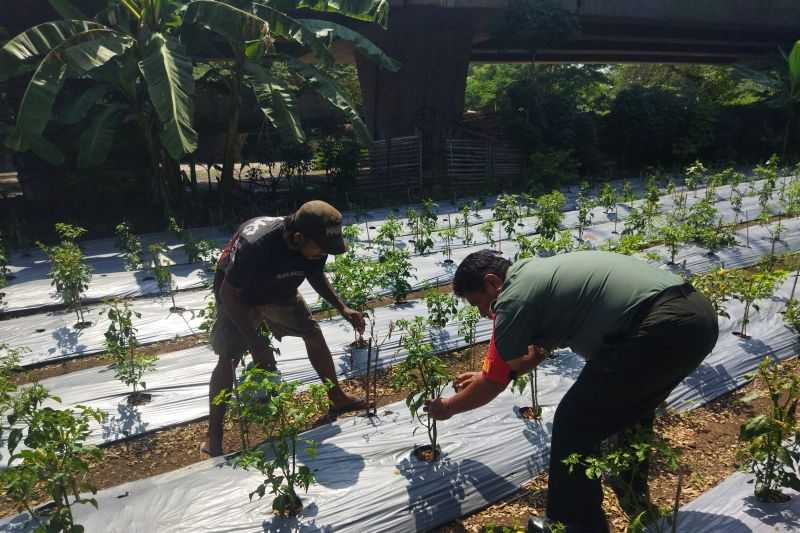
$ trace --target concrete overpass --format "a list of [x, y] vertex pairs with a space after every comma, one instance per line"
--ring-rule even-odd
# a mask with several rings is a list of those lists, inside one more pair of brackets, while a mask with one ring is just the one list
[[688, 63], [721, 64], [769, 61], [780, 57], [780, 47], [787, 51], [800, 34], [800, 0], [554, 0], [563, 8], [576, 16], [580, 29], [570, 40], [559, 44], [557, 48], [537, 50], [535, 56], [529, 50], [505, 49], [494, 42], [489, 31], [492, 22], [507, 6], [506, 0], [391, 0], [388, 31], [366, 24], [348, 24], [367, 35], [404, 65], [397, 74], [382, 71], [356, 55], [367, 121], [377, 139], [419, 133], [423, 136], [426, 169], [435, 174], [443, 140], [462, 116], [467, 69], [470, 62], [552, 62], [599, 63]]

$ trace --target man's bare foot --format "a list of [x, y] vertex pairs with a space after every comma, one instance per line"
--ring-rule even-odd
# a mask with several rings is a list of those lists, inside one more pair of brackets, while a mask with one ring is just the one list
[[222, 447], [211, 446], [206, 442], [199, 447], [200, 451], [212, 457], [217, 457], [223, 455], [223, 451]]

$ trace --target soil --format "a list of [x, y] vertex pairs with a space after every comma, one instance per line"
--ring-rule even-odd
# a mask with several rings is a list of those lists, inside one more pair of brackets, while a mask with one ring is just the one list
[[537, 410], [530, 406], [526, 406], [519, 409], [520, 416], [527, 420], [536, 421], [541, 420], [541, 409], [540, 407], [537, 413]]
[[93, 322], [89, 321], [83, 321], [77, 323], [73, 325], [73, 328], [79, 330], [87, 328], [91, 326]]
[[412, 453], [416, 459], [426, 462], [431, 462], [435, 461], [439, 459], [441, 455], [441, 451], [438, 447], [434, 450], [430, 445], [421, 445], [423, 446], [418, 446], [413, 449]]
[[[293, 501], [290, 502], [290, 497], [282, 495], [273, 500], [272, 508], [275, 515], [284, 518], [289, 518], [299, 516], [303, 510], [303, 503], [299, 497], [295, 497]], [[283, 506], [283, 510], [279, 510], [282, 502], [287, 502]]]
[[137, 393], [132, 393], [128, 396], [127, 401], [128, 405], [135, 406], [142, 405], [148, 403], [152, 400], [151, 394], [143, 392], [135, 392]]
[[[703, 406], [684, 413], [668, 413], [656, 418], [655, 431], [681, 453], [682, 488], [679, 504], [685, 505], [718, 484], [737, 470], [739, 465], [736, 459], [740, 426], [750, 417], [767, 411], [769, 400], [762, 398], [746, 404], [741, 399], [758, 390], [765, 390], [762, 384], [756, 380]], [[448, 533], [479, 532], [489, 530], [502, 531], [505, 526], [510, 533], [523, 532], [529, 516], [544, 517], [547, 500], [547, 474], [541, 474], [510, 496], [470, 515], [458, 519], [436, 529], [435, 533]], [[661, 468], [653, 468], [650, 473], [649, 484], [652, 502], [660, 508], [673, 508], [679, 475]], [[612, 533], [625, 532], [629, 521], [612, 490], [604, 484], [604, 507]], [[800, 372], [800, 360], [794, 358], [781, 363], [781, 368], [788, 372]]]

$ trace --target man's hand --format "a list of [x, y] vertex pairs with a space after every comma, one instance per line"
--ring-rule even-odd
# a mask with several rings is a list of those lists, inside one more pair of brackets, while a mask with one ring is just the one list
[[428, 412], [428, 416], [436, 420], [448, 420], [452, 415], [448, 407], [445, 399], [440, 397], [433, 400], [425, 402], [424, 411]]
[[478, 379], [482, 372], [467, 372], [461, 374], [457, 376], [453, 383], [454, 391], [459, 392], [465, 389]]
[[345, 306], [341, 311], [341, 315], [348, 321], [359, 334], [363, 334], [365, 329], [365, 322], [363, 314], [351, 308]]

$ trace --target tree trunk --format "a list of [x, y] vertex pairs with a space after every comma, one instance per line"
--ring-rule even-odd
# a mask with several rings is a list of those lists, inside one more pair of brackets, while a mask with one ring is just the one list
[[240, 90], [242, 79], [242, 68], [241, 61], [237, 61], [229, 87], [229, 119], [225, 139], [223, 159], [223, 167], [220, 182], [221, 204], [222, 202], [223, 211], [226, 216], [230, 214], [232, 206], [231, 205], [233, 186], [233, 170], [235, 162], [236, 149], [238, 143], [240, 105]]

